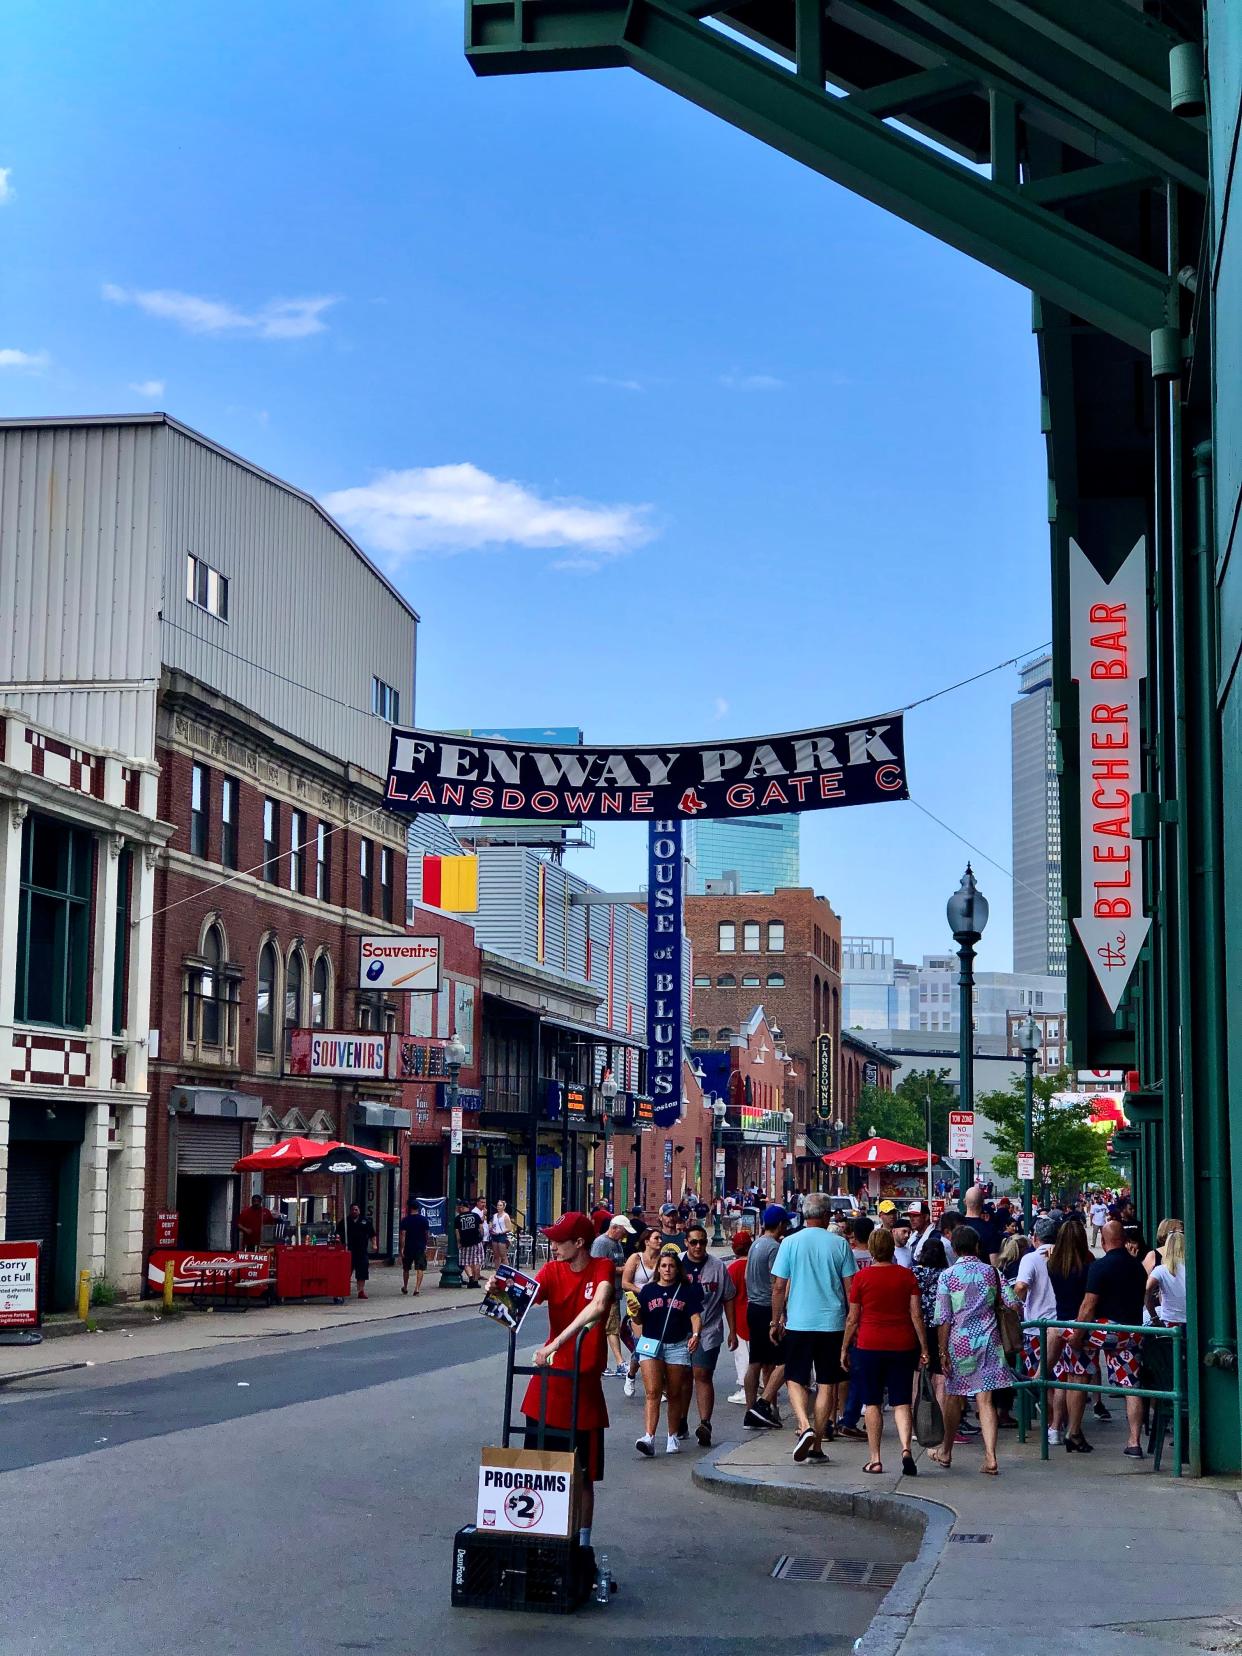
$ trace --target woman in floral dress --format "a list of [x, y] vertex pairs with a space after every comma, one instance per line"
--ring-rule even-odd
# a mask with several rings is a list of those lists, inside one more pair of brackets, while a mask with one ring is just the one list
[[992, 1393], [1015, 1384], [1015, 1378], [1004, 1357], [997, 1312], [1003, 1294], [1005, 1304], [1018, 1308], [1017, 1298], [990, 1264], [979, 1259], [979, 1234], [967, 1224], [956, 1227], [950, 1241], [957, 1263], [941, 1274], [937, 1287], [936, 1316], [946, 1396], [944, 1402], [945, 1436], [938, 1450], [931, 1451], [930, 1459], [948, 1469], [966, 1396], [975, 1397], [984, 1451], [983, 1474], [995, 1476], [998, 1472], [997, 1456], [998, 1424]]

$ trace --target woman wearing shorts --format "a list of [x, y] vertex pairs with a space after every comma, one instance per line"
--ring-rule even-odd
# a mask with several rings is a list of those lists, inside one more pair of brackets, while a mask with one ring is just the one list
[[508, 1264], [510, 1246], [514, 1229], [513, 1221], [507, 1210], [507, 1202], [503, 1199], [498, 1199], [488, 1229], [493, 1267]]
[[685, 1281], [680, 1250], [667, 1243], [659, 1255], [655, 1278], [638, 1291], [639, 1315], [631, 1320], [636, 1336], [661, 1342], [661, 1356], [642, 1358], [641, 1369], [645, 1393], [644, 1434], [638, 1438], [634, 1447], [642, 1456], [653, 1457], [655, 1436], [659, 1423], [662, 1396], [667, 1392], [668, 1408], [667, 1454], [681, 1451], [675, 1425], [687, 1417], [691, 1387], [691, 1356], [698, 1343], [701, 1327], [702, 1292], [697, 1285]]
[[911, 1405], [914, 1370], [928, 1362], [927, 1340], [920, 1303], [919, 1285], [912, 1270], [894, 1263], [895, 1245], [891, 1232], [882, 1226], [872, 1232], [867, 1243], [873, 1266], [850, 1279], [850, 1308], [842, 1343], [842, 1361], [859, 1379], [870, 1458], [863, 1471], [874, 1474], [882, 1473], [881, 1448], [885, 1392], [892, 1410], [902, 1452], [902, 1470], [905, 1475], [918, 1474], [912, 1451], [913, 1412]]

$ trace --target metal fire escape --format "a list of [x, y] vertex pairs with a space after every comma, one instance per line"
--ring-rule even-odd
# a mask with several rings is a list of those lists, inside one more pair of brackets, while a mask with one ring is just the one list
[[[1150, 626], [1143, 782], [1133, 830], [1144, 838], [1153, 927], [1127, 996], [1112, 1015], [1071, 936], [1069, 986], [1072, 1050], [1079, 1066], [1139, 1069], [1147, 1108], [1128, 1135], [1143, 1213], [1185, 1212], [1189, 1240], [1201, 1236], [1190, 1332], [1192, 1456], [1196, 1469], [1237, 1470], [1242, 1463], [1236, 1374], [1236, 1285], [1230, 1250], [1230, 1147], [1225, 1089], [1219, 735], [1214, 705], [1215, 622], [1207, 447], [1211, 426], [1210, 306], [1205, 247], [1208, 170], [1201, 7], [1197, 0], [732, 0], [467, 0], [466, 55], [477, 74], [630, 67], [1030, 289], [1039, 348], [1048, 457], [1054, 627], [1054, 700], [1062, 763], [1062, 845], [1079, 843], [1077, 693], [1069, 677], [1068, 555], [1072, 537], [1107, 579], [1142, 535], [1148, 544]], [[1080, 912], [1076, 859], [1063, 862], [1067, 918]]]

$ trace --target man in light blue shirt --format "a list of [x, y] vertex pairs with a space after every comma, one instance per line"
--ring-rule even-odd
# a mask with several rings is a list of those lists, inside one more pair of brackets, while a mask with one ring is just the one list
[[[840, 1361], [842, 1339], [848, 1311], [846, 1282], [856, 1269], [851, 1248], [845, 1239], [829, 1231], [830, 1203], [822, 1193], [811, 1193], [805, 1197], [802, 1229], [782, 1241], [772, 1266], [772, 1339], [780, 1341], [790, 1402], [799, 1432], [793, 1451], [794, 1462], [828, 1462], [821, 1443], [829, 1429], [837, 1383], [845, 1378]], [[818, 1384], [812, 1422], [809, 1390], [813, 1373]]]

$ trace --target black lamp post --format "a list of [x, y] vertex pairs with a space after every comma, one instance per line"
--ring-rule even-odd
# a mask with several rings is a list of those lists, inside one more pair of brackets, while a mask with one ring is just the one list
[[[975, 946], [981, 939], [989, 914], [988, 902], [978, 888], [969, 862], [959, 888], [949, 899], [946, 910], [949, 928], [957, 944], [960, 964], [959, 981], [960, 997], [959, 1096], [962, 1109], [974, 1111], [973, 1060], [973, 999]], [[961, 1158], [959, 1176], [962, 1202], [968, 1189], [974, 1182], [975, 1161], [971, 1158]]]
[[716, 1246], [723, 1246], [724, 1240], [721, 1223], [721, 1213], [724, 1191], [723, 1150], [723, 1130], [727, 1112], [726, 1100], [712, 1094], [713, 1134], [713, 1184], [715, 1195], [712, 1243]]
[[[846, 1122], [839, 1117], [832, 1123], [833, 1147], [834, 1154], [839, 1152], [842, 1146], [842, 1140], [846, 1127]], [[842, 1194], [842, 1187], [844, 1176], [844, 1171], [839, 1165], [833, 1168], [836, 1179], [837, 1193]]]
[[[1033, 1112], [1034, 1066], [1042, 1043], [1040, 1026], [1033, 1015], [1029, 1015], [1017, 1028], [1018, 1045], [1024, 1062], [1025, 1072], [1024, 1151], [1030, 1159], [1028, 1165], [1033, 1169]], [[1023, 1179], [1024, 1234], [1030, 1236], [1032, 1221], [1032, 1197], [1033, 1177]]]
[[[463, 1282], [460, 1265], [455, 1224], [458, 1186], [458, 1152], [453, 1149], [452, 1138], [450, 1144], [446, 1206], [446, 1236], [445, 1257], [439, 1283], [440, 1288], [460, 1288]], [[448, 1101], [450, 1114], [450, 1134], [452, 1130], [453, 1115], [458, 1103], [459, 1073], [465, 1058], [465, 1046], [455, 1034], [445, 1046], [445, 1060], [449, 1075]]]
[[788, 1108], [782, 1112], [786, 1133], [786, 1147], [787, 1159], [784, 1172], [784, 1181], [786, 1201], [786, 1206], [796, 1187], [796, 1181], [794, 1149], [794, 1130], [795, 1116], [793, 1110]]
[[613, 1191], [614, 1187], [612, 1134], [619, 1088], [611, 1070], [606, 1069], [600, 1083], [600, 1093], [603, 1105], [604, 1117], [605, 1167], [604, 1176], [604, 1199], [610, 1210], [614, 1210]]

